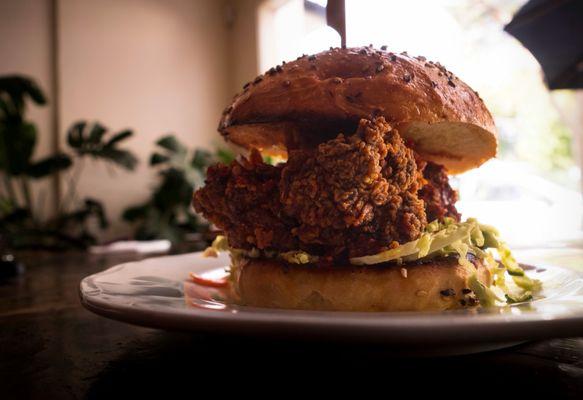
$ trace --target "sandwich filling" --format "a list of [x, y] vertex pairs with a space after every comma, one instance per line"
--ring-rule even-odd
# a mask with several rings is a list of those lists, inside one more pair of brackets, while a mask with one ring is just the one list
[[[495, 288], [487, 287], [475, 278], [469, 282], [483, 306], [505, 301], [514, 302], [528, 300], [540, 287], [539, 283], [527, 277], [499, 238], [496, 230], [472, 219], [462, 222], [455, 206], [457, 194], [450, 186], [445, 167], [421, 160], [404, 142], [398, 132], [381, 117], [374, 120], [361, 120], [355, 134], [346, 136], [342, 134], [311, 149], [290, 150], [287, 162], [276, 165], [265, 164], [257, 151], [251, 152], [249, 158], [237, 160], [229, 165], [216, 165], [208, 169], [206, 185], [195, 192], [193, 202], [195, 209], [225, 233], [212, 246], [218, 251], [229, 249], [234, 257], [277, 257], [290, 264], [339, 265], [349, 263], [355, 265], [372, 265], [390, 263], [416, 262], [438, 257], [457, 257], [460, 263], [470, 263], [468, 254], [486, 262], [492, 273]], [[501, 263], [495, 262], [490, 249], [497, 250]], [[512, 276], [511, 280], [504, 279], [506, 274]]]

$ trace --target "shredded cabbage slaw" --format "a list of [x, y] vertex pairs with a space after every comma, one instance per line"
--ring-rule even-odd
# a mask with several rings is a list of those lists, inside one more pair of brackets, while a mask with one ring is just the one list
[[[445, 218], [442, 222], [437, 220], [429, 223], [419, 238], [377, 254], [351, 258], [349, 263], [361, 266], [379, 264], [389, 262], [399, 263], [428, 259], [439, 256], [457, 255], [460, 265], [473, 266], [467, 257], [470, 253], [484, 262], [493, 277], [493, 284], [489, 287], [479, 281], [475, 272], [468, 281], [468, 285], [483, 306], [501, 305], [529, 301], [541, 290], [541, 282], [528, 277], [515, 259], [507, 246], [499, 237], [499, 232], [493, 227], [479, 223], [476, 219], [470, 218], [463, 222], [458, 222], [450, 218]], [[256, 258], [261, 256], [271, 258], [280, 258], [291, 264], [310, 264], [318, 261], [318, 257], [300, 250], [281, 253], [261, 251], [257, 249], [247, 250], [230, 248], [226, 237], [218, 235], [211, 247], [215, 252], [229, 251], [234, 258], [242, 256]], [[500, 263], [494, 260], [493, 250], [497, 253]], [[507, 280], [507, 275], [513, 279]]]

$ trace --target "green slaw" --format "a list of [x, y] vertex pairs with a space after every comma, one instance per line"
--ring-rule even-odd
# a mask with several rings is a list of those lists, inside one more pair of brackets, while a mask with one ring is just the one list
[[[499, 237], [499, 233], [494, 227], [479, 223], [475, 218], [470, 218], [463, 222], [458, 222], [451, 218], [444, 218], [443, 221], [434, 221], [428, 224], [418, 239], [402, 244], [397, 247], [372, 255], [350, 258], [350, 263], [357, 266], [373, 265], [390, 262], [403, 263], [457, 254], [460, 265], [473, 266], [468, 258], [470, 254], [483, 261], [493, 277], [493, 284], [489, 287], [479, 281], [475, 273], [468, 279], [468, 285], [483, 306], [517, 303], [532, 300], [534, 295], [541, 290], [541, 282], [527, 276], [513, 256], [509, 248]], [[310, 264], [318, 261], [318, 257], [301, 250], [278, 253], [273, 251], [247, 250], [230, 248], [226, 237], [218, 235], [210, 248], [218, 252], [229, 250], [233, 257], [243, 256], [253, 258], [261, 257], [279, 258], [293, 264]], [[494, 251], [498, 255], [500, 262], [494, 260]]]

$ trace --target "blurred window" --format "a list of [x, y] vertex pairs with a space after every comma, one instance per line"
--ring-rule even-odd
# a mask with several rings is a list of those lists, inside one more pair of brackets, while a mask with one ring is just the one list
[[[549, 92], [544, 84], [540, 66], [527, 49], [502, 30], [525, 0], [412, 0], [406, 1], [346, 0], [347, 46], [373, 45], [377, 47], [386, 44], [391, 51], [406, 51], [411, 55], [423, 55], [432, 60], [439, 61], [479, 92], [495, 118], [499, 133], [499, 157], [483, 167], [452, 179], [460, 191], [459, 208], [465, 216], [475, 216], [498, 227], [510, 242], [529, 244], [578, 237], [581, 231], [582, 208], [578, 142], [567, 124], [571, 110], [583, 105], [577, 101], [573, 91], [564, 90]], [[260, 64], [264, 71], [283, 60], [292, 60], [300, 55], [318, 52], [341, 43], [337, 33], [325, 25], [325, 1], [280, 0], [263, 2], [260, 14]], [[535, 222], [542, 229], [532, 229]]]

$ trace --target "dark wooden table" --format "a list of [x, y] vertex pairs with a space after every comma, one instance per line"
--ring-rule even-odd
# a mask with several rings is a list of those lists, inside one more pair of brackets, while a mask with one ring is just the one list
[[506, 399], [510, 393], [521, 398], [536, 397], [583, 399], [583, 338], [555, 339], [523, 345], [506, 350], [467, 356], [443, 358], [398, 358], [379, 345], [325, 343], [205, 334], [167, 332], [133, 326], [95, 316], [81, 307], [78, 295], [78, 285], [81, 277], [121, 262], [136, 259], [136, 256], [94, 256], [80, 253], [52, 254], [27, 254], [21, 259], [27, 264], [27, 272], [22, 276], [0, 284], [0, 399], [152, 398], [201, 397], [202, 393], [219, 396], [230, 390], [258, 395], [265, 392], [274, 398], [294, 394], [310, 397], [317, 391], [327, 394], [356, 392], [359, 399], [370, 393], [388, 398], [404, 393], [409, 397], [424, 391], [432, 397], [472, 398], [477, 395], [492, 394]]

